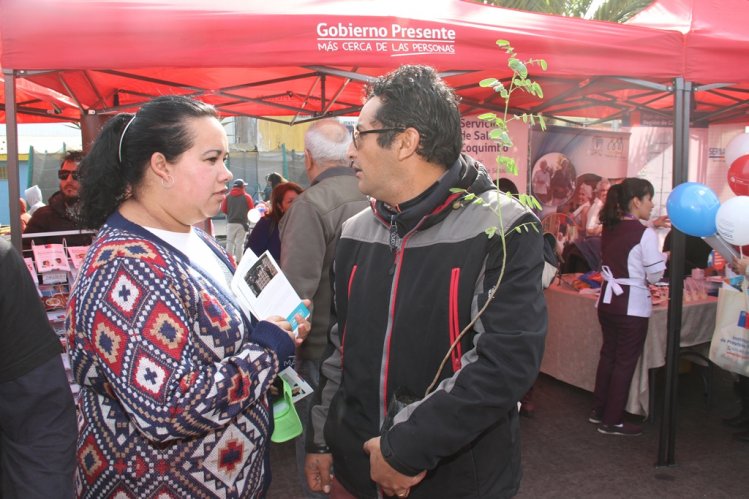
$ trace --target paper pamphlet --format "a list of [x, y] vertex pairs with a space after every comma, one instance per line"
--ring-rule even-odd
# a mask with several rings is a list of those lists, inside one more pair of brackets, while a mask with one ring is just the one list
[[279, 376], [285, 380], [291, 388], [292, 394], [292, 401], [295, 403], [314, 392], [313, 391], [312, 387], [302, 378], [299, 375], [292, 367], [288, 367], [279, 373]]
[[40, 273], [55, 271], [69, 272], [70, 268], [63, 244], [46, 244], [44, 245], [32, 245], [32, 251], [37, 268]]
[[310, 312], [289, 282], [270, 253], [266, 251], [258, 257], [249, 248], [243, 256], [231, 282], [231, 288], [245, 312], [250, 313], [260, 320], [273, 315], [284, 317], [291, 325], [295, 332], [298, 326], [295, 315], [300, 314], [305, 318], [309, 317]]
[[24, 257], [24, 262], [28, 270], [34, 281], [35, 283], [38, 280], [36, 272], [34, 265], [33, 259], [29, 257]]
[[67, 249], [70, 260], [74, 269], [79, 269], [81, 266], [84, 259], [89, 246], [68, 246]]

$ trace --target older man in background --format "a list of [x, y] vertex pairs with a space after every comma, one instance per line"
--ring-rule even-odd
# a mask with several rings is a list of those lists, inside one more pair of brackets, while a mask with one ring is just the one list
[[[314, 308], [311, 317], [312, 330], [304, 345], [298, 350], [297, 367], [300, 373], [313, 387], [317, 387], [321, 359], [326, 345], [331, 316], [330, 312], [332, 296], [330, 275], [331, 265], [343, 222], [367, 206], [366, 198], [359, 190], [354, 172], [350, 167], [346, 152], [352, 139], [348, 129], [336, 119], [324, 119], [314, 123], [305, 134], [305, 169], [312, 186], [299, 195], [281, 221], [281, 267], [300, 296], [312, 298]], [[305, 452], [302, 438], [298, 440], [297, 454], [300, 471], [303, 465]], [[305, 429], [308, 421], [307, 399], [303, 400], [302, 420]], [[308, 497], [315, 497], [306, 486], [306, 481], [302, 475], [302, 483]]]

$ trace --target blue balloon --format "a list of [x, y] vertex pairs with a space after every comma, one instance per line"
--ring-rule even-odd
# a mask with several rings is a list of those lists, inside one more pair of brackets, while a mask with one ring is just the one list
[[716, 217], [720, 204], [718, 197], [711, 189], [703, 184], [695, 182], [687, 182], [676, 186], [670, 194], [666, 203], [668, 215], [673, 226], [685, 234], [697, 237], [707, 237], [715, 234], [717, 229], [716, 224]]

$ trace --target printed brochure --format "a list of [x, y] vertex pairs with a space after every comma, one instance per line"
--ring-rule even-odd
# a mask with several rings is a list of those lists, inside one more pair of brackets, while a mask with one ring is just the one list
[[277, 263], [267, 250], [258, 257], [249, 248], [243, 256], [231, 282], [231, 288], [244, 311], [261, 320], [273, 315], [283, 317], [292, 325], [292, 330], [296, 333], [298, 325], [295, 316], [300, 313], [304, 318], [309, 318], [310, 312], [289, 282]]

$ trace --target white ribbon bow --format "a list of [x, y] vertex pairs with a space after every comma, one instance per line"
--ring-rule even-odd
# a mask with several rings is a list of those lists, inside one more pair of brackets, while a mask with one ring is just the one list
[[609, 266], [603, 265], [601, 271], [602, 277], [608, 284], [604, 293], [603, 303], [608, 304], [611, 302], [612, 297], [612, 293], [618, 296], [623, 293], [622, 285], [626, 285], [640, 287], [644, 287], [643, 283], [639, 280], [627, 278], [615, 278]]

